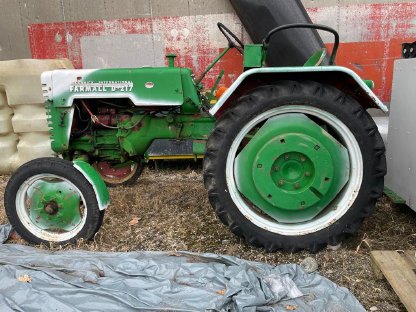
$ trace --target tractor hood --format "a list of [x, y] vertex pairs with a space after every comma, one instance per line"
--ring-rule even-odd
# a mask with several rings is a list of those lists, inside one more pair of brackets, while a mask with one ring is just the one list
[[44, 72], [41, 76], [43, 94], [46, 100], [52, 101], [54, 107], [70, 107], [74, 99], [80, 98], [84, 99], [95, 98], [129, 98], [135, 106], [180, 106], [183, 102], [183, 92], [180, 68], [136, 68], [134, 69], [91, 69], [69, 70], [57, 70]]

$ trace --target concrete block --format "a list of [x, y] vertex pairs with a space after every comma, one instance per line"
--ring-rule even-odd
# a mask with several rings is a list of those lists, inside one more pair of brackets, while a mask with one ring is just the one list
[[19, 12], [20, 10], [21, 22], [24, 27], [30, 24], [34, 23], [38, 23], [59, 22], [64, 20], [64, 13], [61, 6], [62, 2], [61, 0], [28, 0], [24, 1], [15, 1], [20, 3]]
[[336, 6], [338, 5], [340, 0], [302, 0], [303, 5], [307, 8], [323, 7], [330, 6]]
[[216, 14], [231, 13], [235, 13], [235, 12], [230, 2], [231, 1], [217, 0], [189, 0], [189, 11], [190, 15], [195, 15]]
[[20, 1], [16, 1], [0, 0], [0, 7], [2, 8], [0, 11], [0, 60], [8, 59], [25, 58], [30, 57], [29, 42], [26, 27], [21, 20]]
[[160, 16], [186, 16], [190, 15], [189, 8], [189, 1], [187, 0], [177, 0], [173, 1], [167, 0], [151, 0], [150, 5], [151, 3], [151, 9], [152, 15], [153, 17]]
[[151, 12], [150, 9], [150, 5], [148, 0], [130, 0], [126, 1], [108, 0], [70, 0], [68, 1], [63, 1], [64, 6], [63, 7], [65, 14], [65, 21], [103, 20], [122, 19], [146, 17], [150, 17]]

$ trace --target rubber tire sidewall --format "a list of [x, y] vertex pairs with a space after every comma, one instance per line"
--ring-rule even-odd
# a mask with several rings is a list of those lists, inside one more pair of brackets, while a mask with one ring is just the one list
[[18, 216], [16, 206], [16, 195], [21, 185], [28, 179], [33, 176], [40, 174], [53, 174], [68, 180], [76, 186], [83, 195], [85, 202], [87, 211], [87, 215], [85, 223], [81, 230], [73, 237], [65, 241], [51, 242], [61, 245], [75, 242], [80, 239], [90, 240], [99, 229], [102, 223], [104, 215], [104, 210], [100, 211], [95, 192], [89, 181], [73, 166], [72, 162], [58, 158], [51, 158], [41, 158], [30, 161], [22, 166], [12, 175], [7, 184], [4, 196], [4, 202], [7, 216], [12, 226], [20, 236], [30, 243], [35, 244], [49, 244], [49, 241], [39, 238], [25, 227]]

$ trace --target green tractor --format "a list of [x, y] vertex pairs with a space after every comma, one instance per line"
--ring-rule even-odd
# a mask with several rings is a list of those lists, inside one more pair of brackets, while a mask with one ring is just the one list
[[[53, 151], [60, 157], [36, 159], [20, 167], [11, 177], [5, 192], [5, 205], [8, 217], [15, 230], [30, 243], [74, 243], [78, 238], [91, 239], [100, 227], [110, 198], [105, 184], [129, 183], [136, 180], [149, 156], [148, 150], [157, 145], [172, 151], [171, 155], [182, 154], [203, 157], [204, 181], [210, 201], [218, 217], [231, 231], [251, 244], [271, 251], [278, 250], [295, 251], [303, 249], [315, 251], [328, 244], [336, 245], [347, 235], [356, 232], [364, 218], [369, 216], [382, 193], [384, 176], [386, 172], [385, 147], [376, 125], [365, 109], [373, 107], [388, 111], [371, 90], [372, 82], [363, 80], [351, 70], [333, 65], [340, 40], [337, 32], [327, 26], [307, 24], [292, 24], [274, 28], [260, 44], [244, 45], [224, 24], [218, 23], [218, 27], [230, 44], [199, 78], [195, 78], [190, 69], [174, 67], [174, 55], [168, 55], [168, 67], [158, 68], [103, 69], [95, 70], [56, 70], [43, 73], [41, 77], [48, 115]], [[336, 38], [328, 66], [320, 66], [326, 56], [326, 50], [318, 51], [301, 67], [265, 67], [268, 44], [273, 34], [291, 28], [312, 28], [331, 32]], [[214, 104], [214, 93], [222, 74], [208, 93], [201, 83], [204, 76], [232, 47], [244, 54], [244, 72]]]

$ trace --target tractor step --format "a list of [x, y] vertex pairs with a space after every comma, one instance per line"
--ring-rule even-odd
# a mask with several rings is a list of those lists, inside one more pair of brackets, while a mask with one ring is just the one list
[[151, 145], [147, 151], [145, 158], [150, 160], [169, 159], [194, 159], [203, 158], [203, 155], [196, 152], [195, 149], [196, 142], [195, 144], [194, 140], [186, 139], [178, 140], [174, 139], [158, 139], [153, 141]]

